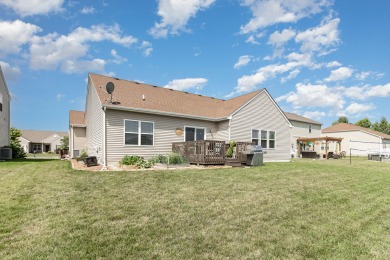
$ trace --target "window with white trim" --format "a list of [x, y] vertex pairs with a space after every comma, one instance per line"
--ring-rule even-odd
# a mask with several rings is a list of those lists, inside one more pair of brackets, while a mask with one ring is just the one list
[[258, 145], [259, 143], [259, 130], [253, 129], [252, 130], [252, 144], [254, 145]]
[[309, 124], [309, 133], [313, 132], [312, 131], [312, 124]]
[[275, 149], [275, 142], [276, 140], [275, 131], [269, 131], [268, 133], [269, 141], [268, 139], [269, 146], [267, 146], [271, 149]]
[[133, 145], [150, 146], [154, 144], [154, 123], [152, 122], [139, 121], [131, 120], [125, 120], [124, 123], [125, 141], [125, 145]]
[[187, 127], [185, 127], [185, 141], [196, 141], [205, 140], [205, 128]]
[[268, 148], [267, 143], [268, 139], [267, 141], [267, 131], [263, 130], [261, 132], [261, 144], [262, 148]]

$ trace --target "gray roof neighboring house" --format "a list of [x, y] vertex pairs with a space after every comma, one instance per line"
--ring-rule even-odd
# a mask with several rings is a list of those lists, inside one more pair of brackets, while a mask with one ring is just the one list
[[322, 125], [322, 123], [313, 120], [306, 117], [304, 117], [294, 113], [284, 112], [284, 113], [289, 120], [302, 122], [307, 123], [315, 124], [320, 125]]
[[54, 131], [49, 131], [29, 130], [20, 130], [22, 134], [21, 138], [22, 137], [29, 141], [33, 143], [49, 143], [53, 141], [53, 139], [60, 137], [68, 136], [68, 132]]

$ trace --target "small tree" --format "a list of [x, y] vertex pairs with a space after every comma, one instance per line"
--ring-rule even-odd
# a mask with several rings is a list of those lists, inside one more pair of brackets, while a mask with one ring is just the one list
[[341, 116], [337, 119], [339, 120], [337, 120], [331, 124], [334, 125], [340, 123], [349, 123], [349, 121], [347, 117], [345, 116]]
[[372, 123], [371, 122], [368, 118], [364, 118], [360, 120], [355, 123], [355, 125], [360, 126], [366, 128], [371, 128]]
[[15, 128], [16, 127], [11, 127], [10, 130], [10, 147], [12, 150], [12, 156], [14, 159], [17, 158], [21, 158], [26, 157], [26, 154], [20, 143], [19, 137], [23, 136], [22, 135], [20, 130]]
[[68, 136], [64, 136], [60, 141], [61, 142], [60, 149], [65, 150], [69, 149], [69, 138]]

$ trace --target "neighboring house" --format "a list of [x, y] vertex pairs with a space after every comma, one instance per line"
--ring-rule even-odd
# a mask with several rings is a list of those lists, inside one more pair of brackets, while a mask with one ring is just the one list
[[69, 141], [69, 154], [71, 158], [74, 158], [79, 156], [83, 150], [86, 151], [86, 132], [85, 117], [85, 113], [81, 111], [77, 111], [71, 110], [69, 114], [69, 125], [70, 127], [69, 132], [70, 136]]
[[10, 144], [10, 102], [11, 98], [10, 95], [5, 79], [5, 78], [0, 65], [0, 147], [7, 146]]
[[[126, 155], [139, 155], [148, 158], [161, 154], [166, 154], [172, 151], [172, 143], [195, 140], [214, 140], [251, 142], [261, 144], [266, 152], [264, 156], [264, 161], [285, 161], [290, 159], [290, 132], [291, 124], [265, 88], [248, 94], [225, 100], [124, 80], [89, 73], [87, 92], [85, 118], [85, 128], [86, 138], [85, 145], [88, 155], [98, 157], [99, 162], [105, 166], [110, 163], [118, 162]], [[110, 81], [116, 86], [112, 97], [106, 92], [106, 85]], [[71, 142], [74, 137], [70, 134]], [[74, 122], [71, 117], [70, 123]]]
[[[321, 137], [321, 129], [322, 123], [318, 122], [302, 116], [292, 113], [284, 112], [286, 116], [289, 120], [292, 125], [291, 135], [290, 138], [291, 156], [297, 157], [297, 140], [299, 137], [304, 138]], [[325, 144], [315, 145], [315, 143], [312, 143], [309, 145], [304, 144], [300, 147], [304, 150], [313, 150], [320, 154], [325, 152]]]
[[44, 131], [30, 130], [20, 130], [22, 135], [19, 139], [23, 148], [24, 148], [25, 152], [30, 153], [36, 152], [37, 153], [48, 152], [52, 152], [57, 153], [57, 152], [61, 145], [61, 140], [63, 137], [68, 136], [67, 132]]
[[322, 130], [322, 136], [337, 137], [344, 138], [341, 143], [340, 151], [346, 151], [348, 155], [351, 147], [352, 151], [352, 155], [362, 156], [366, 156], [367, 152], [375, 150], [379, 151], [383, 149], [390, 149], [390, 135], [385, 134], [374, 130], [362, 127], [352, 124], [340, 123], [326, 128]]

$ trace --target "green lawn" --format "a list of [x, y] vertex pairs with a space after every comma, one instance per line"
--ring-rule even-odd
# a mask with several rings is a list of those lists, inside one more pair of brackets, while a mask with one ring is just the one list
[[349, 160], [297, 160], [291, 163], [267, 163], [264, 167], [203, 170], [125, 172], [87, 172], [71, 170], [69, 162], [57, 160], [31, 159], [13, 162], [0, 162], [0, 259], [48, 259], [124, 258], [193, 259], [240, 259], [244, 258], [261, 259], [279, 258], [298, 259], [390, 259], [390, 164], [353, 158], [353, 163], [349, 166]]

